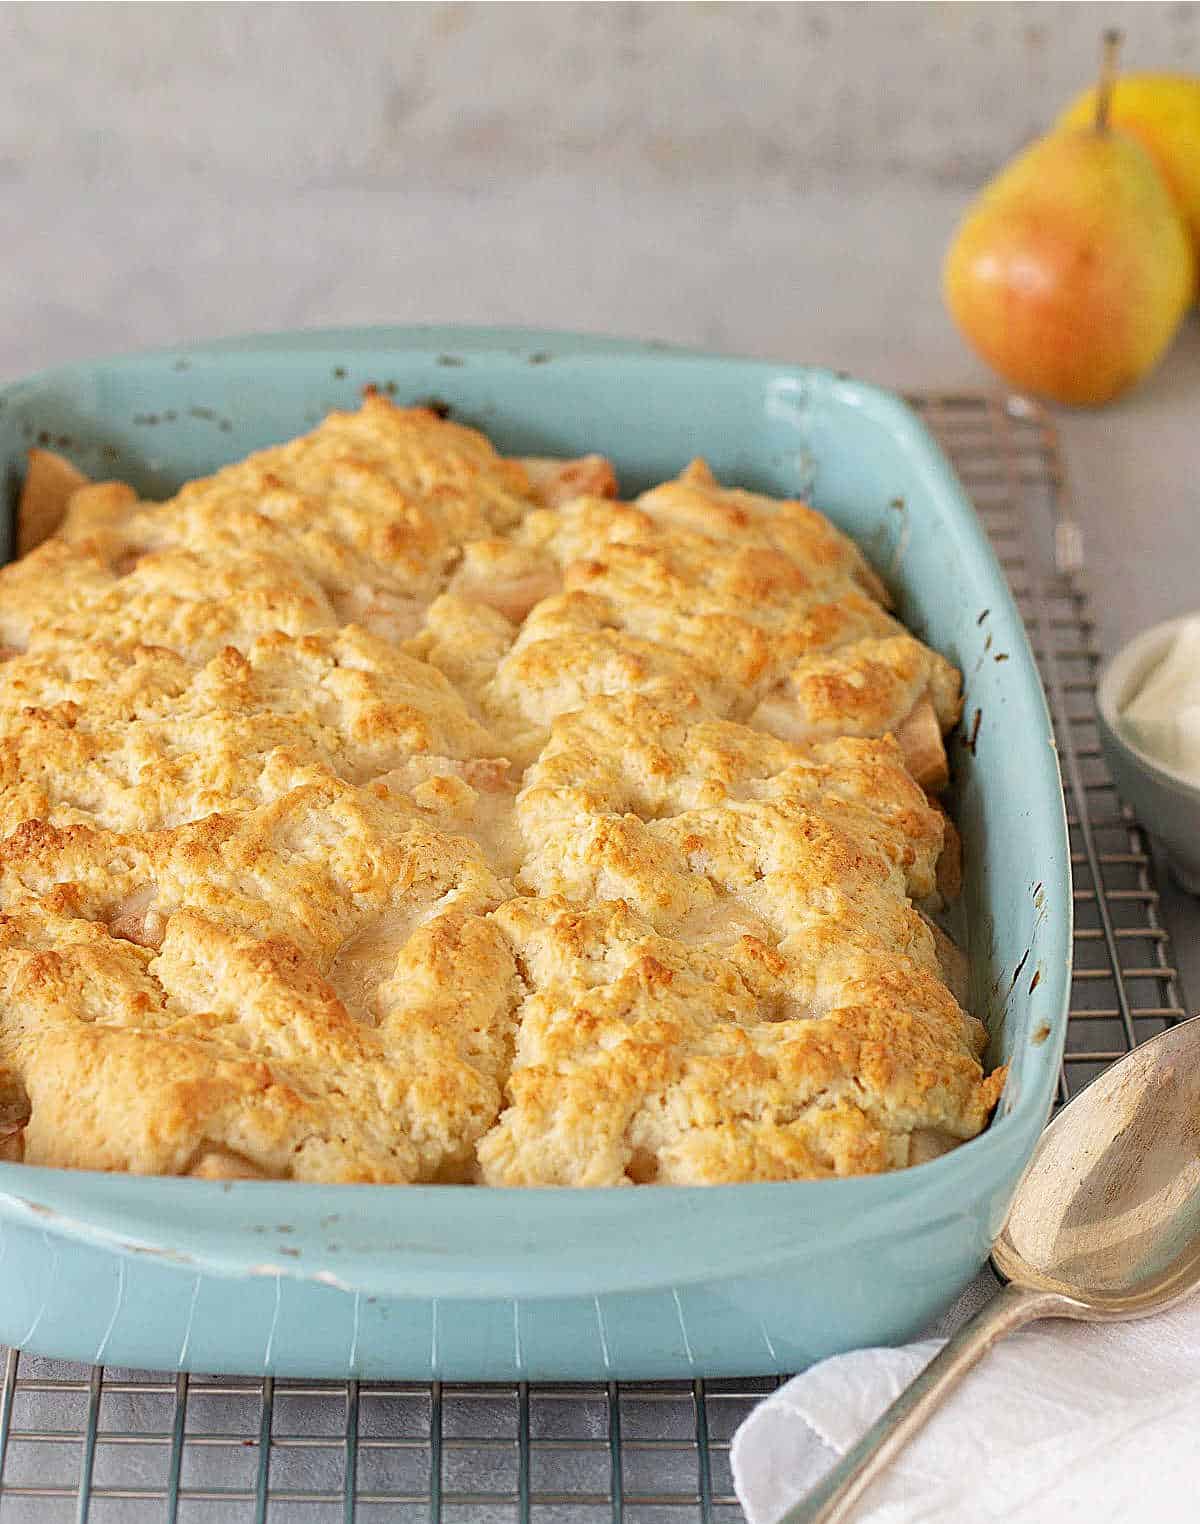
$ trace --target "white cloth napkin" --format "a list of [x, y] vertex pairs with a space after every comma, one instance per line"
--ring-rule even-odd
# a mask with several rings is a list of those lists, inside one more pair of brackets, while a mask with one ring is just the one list
[[[1200, 1295], [1153, 1319], [1103, 1326], [1054, 1321], [1032, 1325], [997, 1344], [922, 1432], [863, 1497], [852, 1517], [863, 1524], [1180, 1524], [1200, 1521]], [[863, 1350], [826, 1360], [794, 1379], [755, 1408], [734, 1435], [731, 1458], [736, 1491], [751, 1524], [772, 1524], [841, 1457], [938, 1350], [945, 1338], [937, 1337], [902, 1347]], [[934, 1331], [951, 1333], [995, 1291], [995, 1280], [985, 1271]]]

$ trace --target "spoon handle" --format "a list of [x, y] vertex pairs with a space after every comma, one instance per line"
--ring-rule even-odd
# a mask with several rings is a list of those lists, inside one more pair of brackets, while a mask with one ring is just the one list
[[997, 1340], [1026, 1323], [1045, 1316], [1071, 1316], [1079, 1304], [1057, 1293], [1023, 1290], [1010, 1284], [967, 1322], [811, 1492], [784, 1514], [776, 1524], [834, 1524], [847, 1518], [855, 1502]]

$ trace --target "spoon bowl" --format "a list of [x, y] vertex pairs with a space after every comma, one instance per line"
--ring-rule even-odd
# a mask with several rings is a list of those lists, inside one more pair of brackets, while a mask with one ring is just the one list
[[1064, 1108], [1046, 1130], [1021, 1181], [991, 1259], [996, 1269], [1010, 1284], [1031, 1290], [1056, 1292], [1087, 1304], [1096, 1318], [1140, 1317], [1180, 1299], [1200, 1283], [1200, 1017], [1168, 1029], [1107, 1070]]
[[991, 1260], [1007, 1287], [963, 1327], [820, 1484], [777, 1524], [835, 1524], [998, 1339], [1029, 1322], [1050, 1316], [1100, 1322], [1137, 1318], [1173, 1305], [1200, 1287], [1200, 1020], [1199, 1016], [1167, 1030], [1117, 1062], [1068, 1103], [1046, 1129], [1019, 1184]]

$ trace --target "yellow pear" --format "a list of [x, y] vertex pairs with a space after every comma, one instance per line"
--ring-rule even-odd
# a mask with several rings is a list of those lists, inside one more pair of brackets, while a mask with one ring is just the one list
[[[1195, 244], [1200, 252], [1200, 78], [1169, 74], [1136, 74], [1121, 77], [1114, 85], [1109, 113], [1113, 125], [1137, 137], [1155, 160], [1188, 224]], [[1081, 94], [1064, 112], [1056, 125], [1062, 129], [1085, 126], [1095, 120], [1098, 93], [1095, 87]]]
[[1151, 369], [1165, 351], [1189, 305], [1195, 282], [1195, 257], [1186, 226], [1151, 156], [1133, 136], [1112, 127], [1107, 113], [1115, 61], [1115, 42], [1110, 38], [1095, 122], [1039, 139], [1004, 170], [969, 209], [950, 246], [943, 270], [943, 289], [948, 308], [966, 338], [994, 369], [1019, 389], [1068, 403], [1099, 405], [1123, 393]]

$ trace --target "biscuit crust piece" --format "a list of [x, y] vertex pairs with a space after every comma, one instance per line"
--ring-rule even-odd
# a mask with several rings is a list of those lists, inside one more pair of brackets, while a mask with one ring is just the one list
[[966, 960], [928, 913], [957, 890], [958, 835], [932, 797], [948, 780], [944, 736], [961, 710], [959, 673], [893, 619], [886, 590], [855, 545], [810, 506], [720, 485], [703, 461], [626, 503], [607, 459], [506, 458], [481, 434], [433, 411], [367, 395], [362, 405], [155, 502], [32, 460], [24, 557], [0, 572], [0, 1155], [40, 1164], [224, 1179], [606, 1186], [814, 1178], [901, 1168], [933, 1157], [982, 1129], [1004, 1078], [982, 1067], [986, 1031], [965, 1009]]
[[87, 485], [89, 479], [65, 458], [50, 451], [35, 447], [28, 451], [27, 469], [17, 508], [16, 529], [16, 548], [18, 556], [26, 555], [58, 530], [66, 515], [70, 501], [75, 492]]

